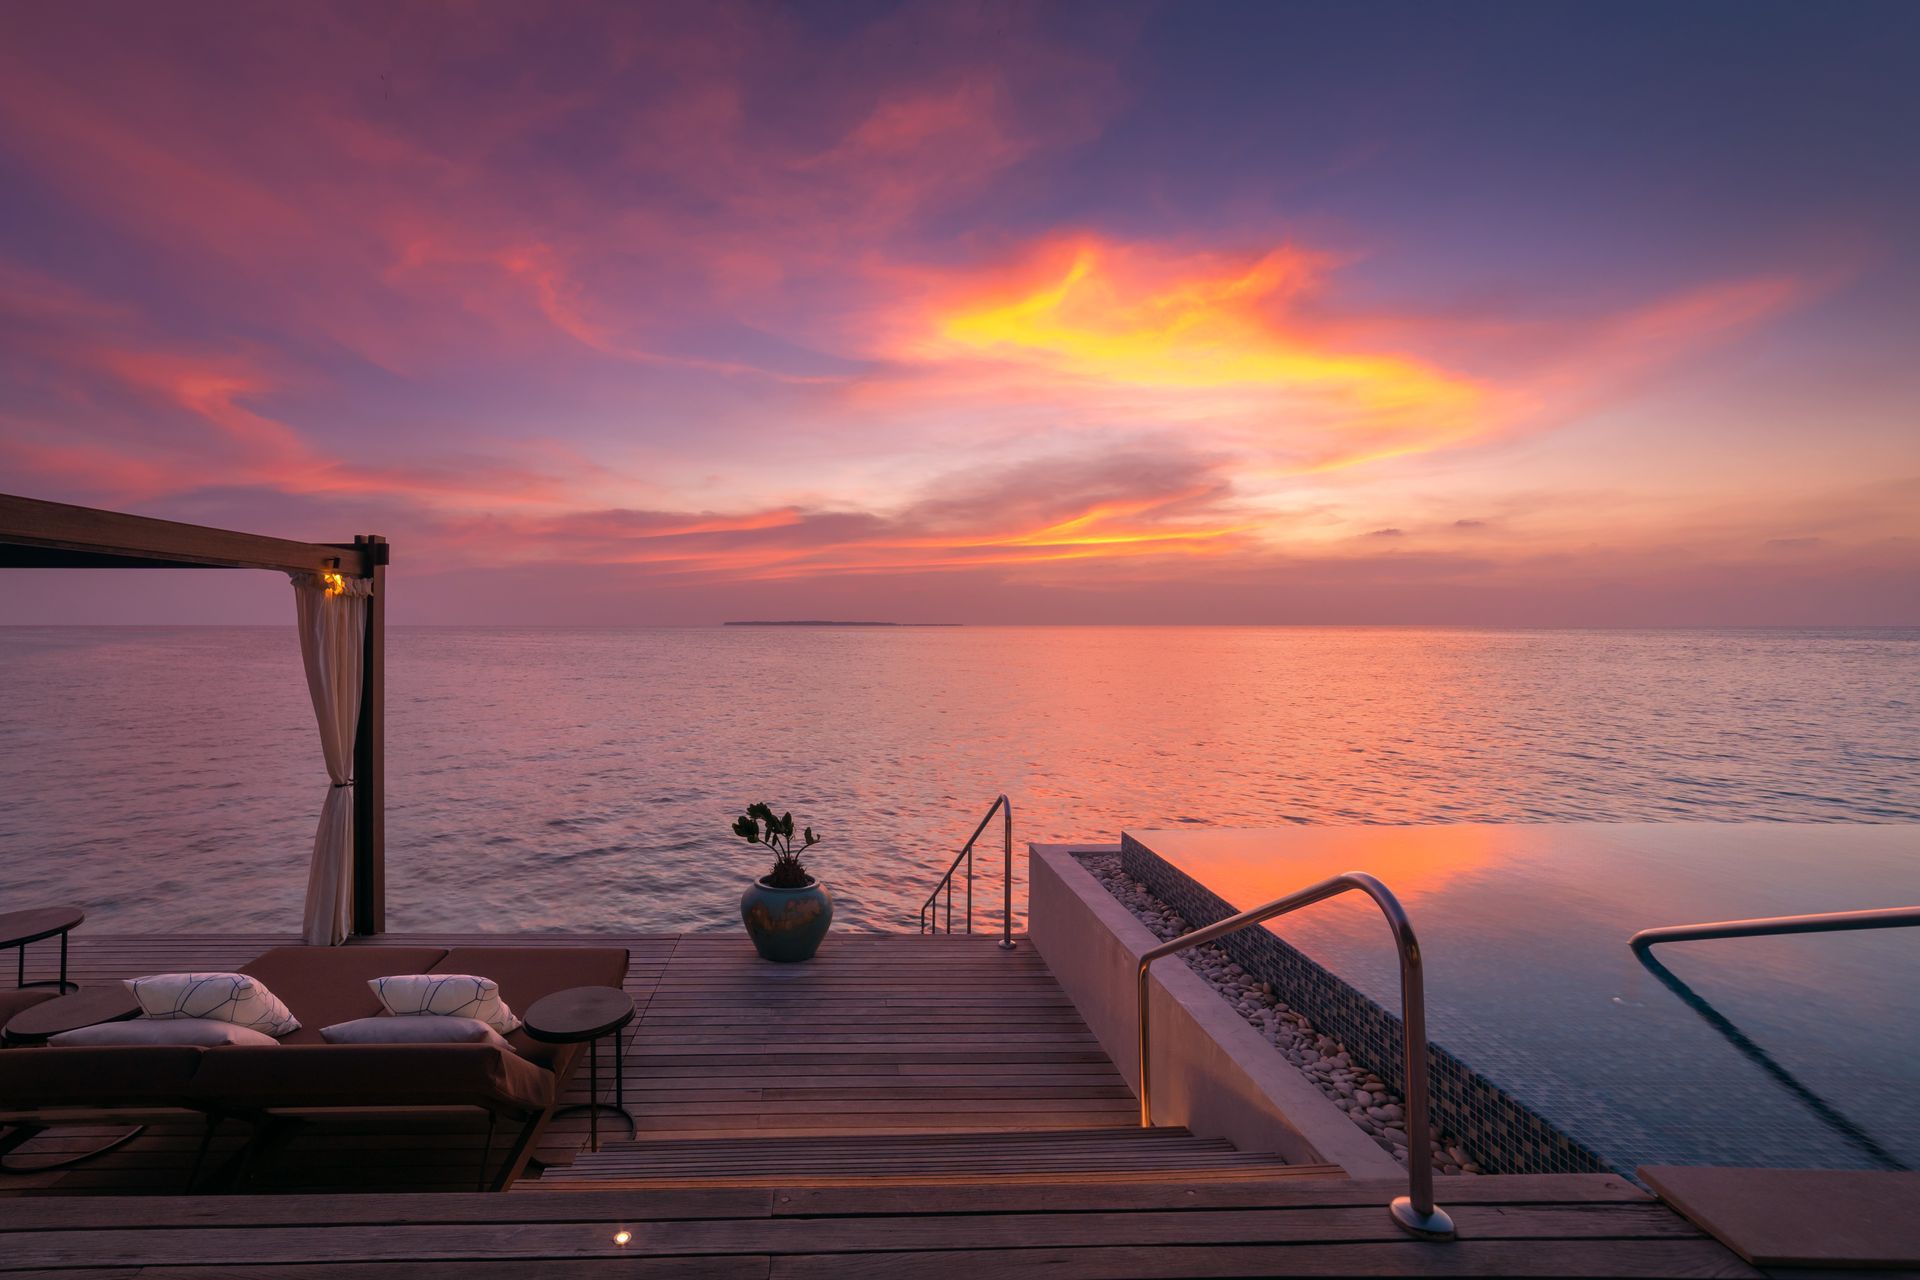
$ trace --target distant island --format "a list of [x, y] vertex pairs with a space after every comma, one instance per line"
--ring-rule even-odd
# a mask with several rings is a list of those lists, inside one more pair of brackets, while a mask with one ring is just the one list
[[722, 625], [748, 627], [957, 627], [963, 625], [959, 623], [904, 623], [889, 621], [794, 620], [752, 620], [748, 621], [727, 621]]

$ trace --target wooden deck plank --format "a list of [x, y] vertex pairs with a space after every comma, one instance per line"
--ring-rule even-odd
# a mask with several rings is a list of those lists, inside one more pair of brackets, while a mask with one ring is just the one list
[[[579, 1280], [584, 1277], [630, 1280], [767, 1280], [772, 1260], [766, 1256], [708, 1255], [683, 1258], [540, 1259], [537, 1280]], [[324, 1267], [325, 1280], [487, 1280], [493, 1276], [508, 1280], [526, 1280], [529, 1274], [526, 1261], [497, 1262], [488, 1260], [436, 1261], [409, 1260], [383, 1263], [331, 1262]], [[309, 1264], [146, 1268], [136, 1272], [60, 1271], [49, 1275], [63, 1278], [104, 1276], [111, 1280], [134, 1274], [143, 1280], [315, 1280], [316, 1268]]]
[[197, 1195], [124, 1197], [55, 1197], [0, 1202], [0, 1239], [10, 1243], [32, 1233], [49, 1230], [88, 1231], [104, 1229], [227, 1227], [242, 1219], [261, 1227], [340, 1225], [371, 1229], [385, 1225], [538, 1222], [770, 1217], [774, 1192], [763, 1188], [682, 1189], [667, 1195], [626, 1191], [581, 1190], [562, 1195], [527, 1197], [470, 1192], [443, 1194], [372, 1193], [266, 1196]]
[[1234, 1244], [1137, 1248], [963, 1250], [856, 1255], [834, 1254], [774, 1257], [771, 1280], [858, 1280], [947, 1273], [991, 1276], [998, 1280], [1044, 1277], [1048, 1280], [1155, 1280], [1160, 1277], [1292, 1276], [1641, 1276], [1687, 1278], [1755, 1277], [1759, 1274], [1710, 1241], [1626, 1241], [1597, 1242], [1521, 1241], [1462, 1241], [1444, 1245], [1392, 1242], [1365, 1244], [1256, 1246]]
[[1676, 1209], [1748, 1261], [1764, 1266], [1852, 1268], [1920, 1268], [1920, 1172], [1651, 1166], [1637, 1171]]
[[[101, 1228], [10, 1233], [5, 1237], [7, 1266], [52, 1266], [110, 1258], [121, 1264], [169, 1266], [243, 1257], [256, 1264], [318, 1264], [342, 1260], [373, 1261], [738, 1254], [877, 1253], [963, 1249], [1152, 1248], [1217, 1244], [1398, 1244], [1406, 1239], [1380, 1205], [1363, 1207], [819, 1218], [812, 1217], [432, 1224], [384, 1224], [378, 1227], [222, 1226], [189, 1230]], [[1456, 1215], [1463, 1240], [1612, 1241], [1623, 1240], [1701, 1241], [1698, 1230], [1660, 1205], [1613, 1204], [1594, 1206], [1464, 1206]], [[617, 1228], [630, 1234], [627, 1244], [614, 1242]]]
[[[1183, 1185], [1172, 1180], [1157, 1187], [1130, 1189], [1062, 1183], [1045, 1189], [1026, 1188], [1004, 1191], [990, 1184], [942, 1195], [942, 1210], [951, 1213], [1001, 1213], [1021, 1210], [1068, 1211], [1126, 1210], [1136, 1208], [1248, 1208], [1271, 1204], [1275, 1197], [1271, 1187], [1204, 1184]], [[1615, 1175], [1519, 1175], [1437, 1179], [1436, 1196], [1443, 1205], [1560, 1205], [1602, 1203], [1652, 1204], [1652, 1197]], [[888, 1214], [923, 1210], [926, 1200], [918, 1191], [875, 1188], [853, 1194], [841, 1189], [796, 1187], [779, 1190], [772, 1205], [775, 1215]], [[1331, 1178], [1288, 1185], [1285, 1202], [1307, 1207], [1350, 1207], [1386, 1204], [1405, 1191], [1404, 1184]]]

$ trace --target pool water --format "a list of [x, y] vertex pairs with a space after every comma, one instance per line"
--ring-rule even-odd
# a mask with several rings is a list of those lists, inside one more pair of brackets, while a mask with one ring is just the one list
[[[1670, 943], [1652, 950], [1665, 975], [1637, 960], [1626, 940], [1641, 928], [1728, 919], [1920, 904], [1920, 825], [1686, 824], [1536, 824], [1128, 831], [1127, 836], [1240, 910], [1346, 870], [1368, 871], [1389, 885], [1411, 914], [1425, 957], [1430, 1038], [1618, 1169], [1659, 1163], [1848, 1168], [1920, 1168], [1920, 928]], [[1267, 924], [1276, 935], [1390, 1010], [1399, 1010], [1397, 954], [1377, 907], [1352, 893]]]

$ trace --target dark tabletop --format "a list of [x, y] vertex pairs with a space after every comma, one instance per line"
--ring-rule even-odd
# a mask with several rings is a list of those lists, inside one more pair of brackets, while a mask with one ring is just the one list
[[524, 1028], [533, 1039], [551, 1043], [574, 1043], [591, 1040], [625, 1026], [636, 1014], [632, 998], [622, 990], [608, 987], [588, 986], [560, 991], [541, 998], [523, 1013]]
[[86, 915], [81, 908], [70, 906], [56, 906], [15, 911], [0, 914], [0, 948], [22, 945], [67, 931], [82, 923]]
[[4, 1027], [6, 1040], [18, 1043], [37, 1043], [62, 1032], [103, 1023], [129, 1019], [140, 1013], [140, 1006], [123, 984], [113, 983], [88, 988], [35, 1005], [14, 1016]]

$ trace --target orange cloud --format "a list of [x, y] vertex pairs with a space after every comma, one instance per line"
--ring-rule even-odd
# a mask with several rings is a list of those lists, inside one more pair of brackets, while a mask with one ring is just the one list
[[1324, 295], [1331, 258], [1288, 246], [1258, 257], [1189, 253], [1082, 236], [1043, 244], [1006, 271], [932, 287], [930, 302], [893, 326], [886, 353], [906, 368], [905, 385], [928, 394], [960, 393], [969, 385], [1069, 406], [1104, 426], [1116, 420], [1178, 425], [1261, 452], [1297, 469], [1318, 469], [1460, 443], [1498, 425], [1508, 411], [1496, 387], [1405, 352], [1357, 346], [1321, 331], [1302, 306]]

